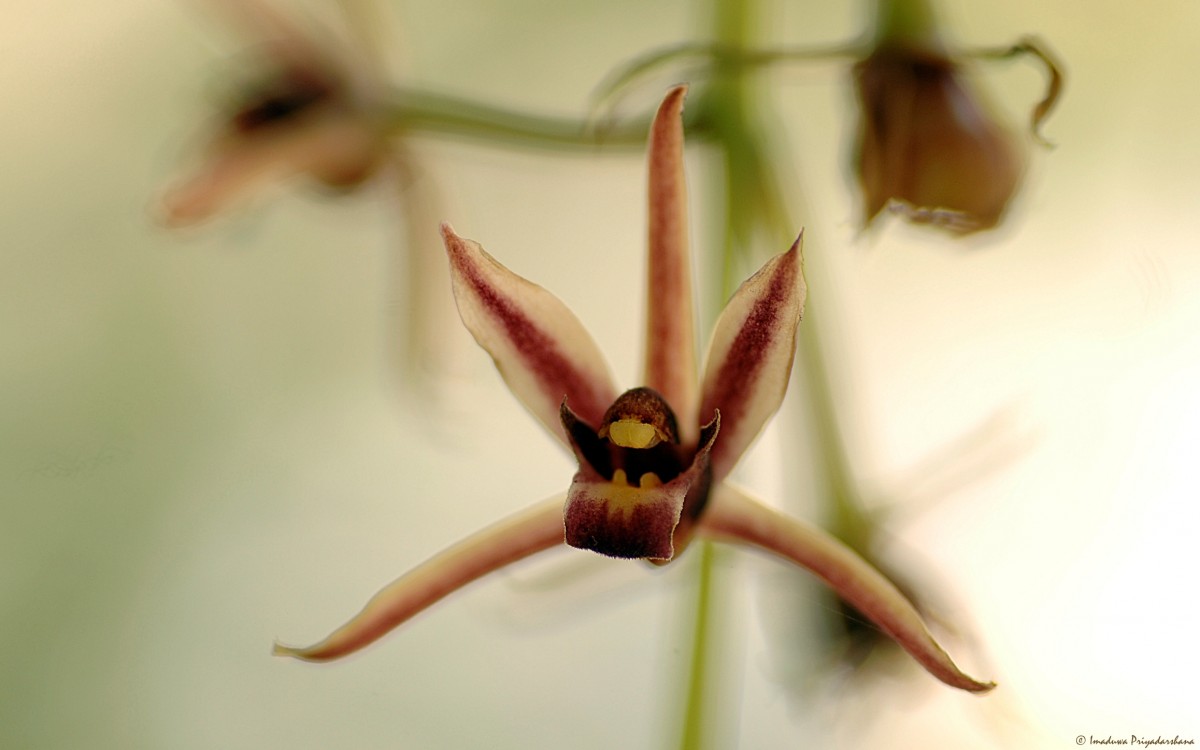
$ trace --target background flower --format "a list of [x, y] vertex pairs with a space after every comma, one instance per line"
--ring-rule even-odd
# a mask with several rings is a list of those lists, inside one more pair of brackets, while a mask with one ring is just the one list
[[948, 57], [943, 52], [882, 45], [853, 69], [861, 110], [860, 138], [855, 165], [863, 193], [863, 218], [868, 225], [888, 205], [911, 220], [962, 232], [991, 228], [1001, 220], [1023, 174], [1023, 159], [1015, 134], [999, 121], [963, 68], [967, 61]]

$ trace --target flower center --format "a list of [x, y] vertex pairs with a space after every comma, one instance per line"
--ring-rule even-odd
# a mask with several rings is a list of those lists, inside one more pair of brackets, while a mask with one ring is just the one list
[[680, 450], [676, 420], [672, 409], [657, 391], [644, 387], [630, 390], [621, 395], [607, 411], [596, 434], [605, 454], [607, 466], [592, 464], [596, 469], [615, 484], [643, 488], [656, 487], [675, 478], [687, 464]]
[[314, 76], [298, 71], [291, 71], [270, 82], [249, 96], [240, 110], [234, 115], [233, 122], [236, 131], [248, 133], [281, 123], [293, 120], [322, 102], [332, 98], [333, 91], [330, 85]]
[[570, 436], [578, 457], [605, 479], [619, 485], [636, 489], [655, 487], [673, 480], [692, 462], [692, 447], [680, 446], [674, 413], [661, 395], [652, 389], [642, 387], [623, 393], [604, 415], [598, 429], [594, 429], [577, 418], [564, 402], [561, 414], [564, 427]]

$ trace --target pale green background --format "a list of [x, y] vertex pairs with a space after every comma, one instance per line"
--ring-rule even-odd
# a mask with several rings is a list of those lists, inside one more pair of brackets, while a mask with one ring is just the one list
[[[463, 331], [447, 328], [454, 376], [432, 390], [414, 390], [404, 367], [403, 222], [383, 189], [335, 202], [293, 185], [223, 220], [180, 235], [156, 224], [153, 201], [202, 138], [243, 45], [198, 3], [53, 1], [7, 5], [0, 40], [0, 672], [0, 748], [656, 748], [674, 743], [684, 664], [690, 560], [662, 572], [560, 552], [456, 596], [361, 656], [322, 668], [270, 658], [272, 639], [303, 642], [323, 636], [391, 578], [470, 530], [566, 487], [572, 465], [516, 404]], [[1070, 70], [1066, 98], [1046, 129], [1058, 149], [1037, 152], [1008, 228], [965, 245], [899, 225], [860, 239], [845, 164], [852, 102], [841, 66], [780, 70], [771, 87], [792, 143], [782, 167], [807, 191], [810, 282], [838, 348], [839, 398], [860, 478], [878, 502], [898, 502], [895, 557], [925, 569], [969, 635], [951, 642], [965, 666], [1002, 684], [988, 699], [965, 696], [907, 669], [862, 691], [823, 670], [833, 661], [807, 605], [819, 601], [803, 577], [754, 556], [725, 557], [734, 610], [725, 741], [745, 747], [1073, 748], [1076, 735], [1200, 738], [1196, 593], [1200, 425], [1200, 238], [1196, 82], [1200, 4], [1193, 2], [959, 2], [944, 4], [963, 44], [1001, 44], [1032, 30], [1051, 42]], [[559, 294], [594, 333], [624, 384], [633, 385], [641, 343], [642, 171], [640, 156], [539, 155], [417, 140], [444, 200], [420, 252], [439, 252], [434, 227], [445, 218], [513, 268]], [[700, 12], [682, 3], [405, 2], [387, 6], [409, 80], [521, 108], [575, 114], [608, 68], [646, 48], [687, 39], [704, 29]], [[777, 467], [803, 460], [795, 394], [742, 473], [747, 484], [800, 514], [812, 510]], [[821, 43], [851, 37], [862, 23], [857, 5], [783, 2], [771, 27], [776, 41]], [[1034, 67], [1010, 62], [985, 73], [990, 88], [1017, 120], [1042, 85]], [[706, 153], [692, 149], [693, 234], [701, 244], [716, 239]], [[948, 447], [990, 423], [982, 463]], [[669, 74], [639, 90], [631, 102], [646, 107], [672, 79]]]

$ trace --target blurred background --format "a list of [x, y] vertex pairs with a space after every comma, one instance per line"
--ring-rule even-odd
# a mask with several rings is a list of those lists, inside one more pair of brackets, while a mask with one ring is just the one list
[[[0, 635], [0, 748], [674, 747], [688, 665], [693, 559], [656, 570], [557, 550], [457, 594], [363, 654], [322, 667], [271, 658], [271, 642], [311, 643], [353, 614], [380, 586], [459, 537], [566, 487], [574, 466], [521, 409], [460, 325], [434, 326], [444, 360], [414, 361], [410, 254], [441, 259], [436, 222], [448, 220], [511, 268], [557, 293], [593, 332], [623, 385], [634, 386], [641, 348], [644, 170], [641, 150], [543, 152], [420, 136], [405, 139], [435, 197], [430, 216], [403, 211], [387, 178], [342, 196], [293, 180], [193, 229], [167, 229], [159, 205], [164, 189], [194, 165], [247, 63], [248, 40], [204, 2], [46, 2], [10, 7], [0, 37], [0, 156]], [[1150, 11], [1125, 3], [948, 0], [939, 6], [955, 40], [966, 47], [1003, 45], [1030, 31], [1048, 41], [1068, 67], [1067, 94], [1044, 130], [1057, 148], [1032, 150], [1028, 177], [1001, 229], [962, 240], [891, 218], [863, 234], [849, 163], [856, 116], [846, 61], [772, 68], [762, 89], [784, 135], [774, 165], [796, 189], [812, 294], [854, 477], [885, 526], [887, 560], [942, 606], [948, 648], [969, 672], [1001, 683], [983, 699], [949, 690], [900, 659], [872, 657], [848, 672], [825, 594], [806, 575], [750, 553], [724, 553], [723, 719], [715, 747], [1064, 748], [1081, 736], [1200, 739], [1196, 577], [1200, 489], [1200, 242], [1196, 2], [1163, 0]], [[612, 68], [646, 50], [710, 34], [704, 3], [380, 0], [372, 22], [398, 81], [526, 111], [581, 118], [593, 88]], [[806, 518], [823, 512], [797, 477], [812, 455], [799, 376], [782, 412], [741, 468], [743, 483]], [[862, 34], [865, 7], [774, 0], [761, 18], [763, 42], [825, 45]], [[1037, 67], [1013, 60], [978, 69], [998, 109], [1020, 124], [1045, 85]], [[721, 233], [711, 149], [689, 149], [693, 240], [703, 252]], [[632, 90], [624, 109], [645, 112], [682, 73], [669, 67]], [[339, 12], [313, 0], [296, 13], [305, 25]]]

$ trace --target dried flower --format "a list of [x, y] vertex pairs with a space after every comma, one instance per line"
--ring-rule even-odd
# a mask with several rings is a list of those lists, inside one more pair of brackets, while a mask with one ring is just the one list
[[930, 9], [923, 2], [882, 2], [879, 37], [871, 54], [855, 66], [854, 73], [861, 114], [856, 167], [863, 194], [864, 223], [869, 224], [886, 205], [917, 223], [929, 223], [961, 234], [993, 227], [1001, 220], [1023, 174], [1023, 159], [1014, 134], [997, 120], [979, 93], [972, 90], [960, 61], [948, 55], [935, 30]]

